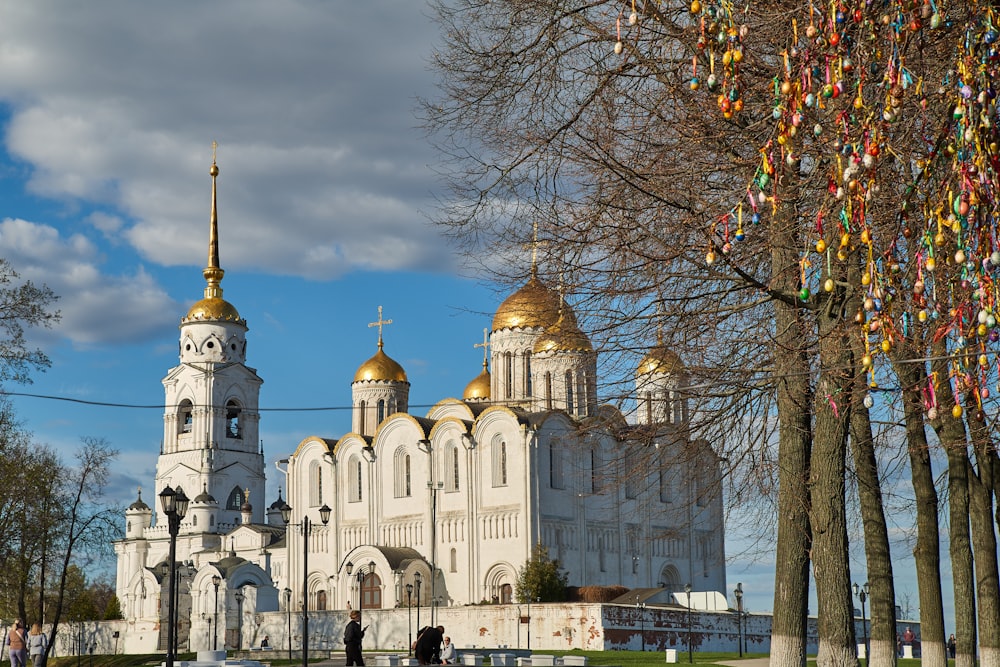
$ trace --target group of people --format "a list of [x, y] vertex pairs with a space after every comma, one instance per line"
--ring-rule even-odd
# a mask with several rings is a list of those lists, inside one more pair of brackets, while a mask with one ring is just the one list
[[4, 643], [8, 651], [11, 667], [25, 667], [28, 656], [30, 657], [33, 667], [40, 667], [44, 666], [47, 643], [47, 638], [37, 622], [32, 625], [30, 632], [26, 632], [24, 622], [18, 618], [13, 626], [7, 631]]
[[[441, 625], [434, 627], [429, 626], [419, 629], [417, 638], [411, 646], [419, 665], [446, 664], [455, 664], [457, 657], [455, 648], [451, 641], [450, 637], [444, 635], [445, 628]], [[347, 667], [364, 667], [364, 663], [361, 650], [364, 636], [368, 626], [361, 627], [361, 614], [357, 609], [349, 612], [349, 622], [345, 629], [343, 641], [345, 645], [347, 663]]]

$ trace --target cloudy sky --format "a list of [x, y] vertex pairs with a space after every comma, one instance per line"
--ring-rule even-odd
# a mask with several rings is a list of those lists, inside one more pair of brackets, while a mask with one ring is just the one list
[[[162, 426], [161, 408], [163, 397], [161, 379], [177, 361], [177, 325], [190, 304], [201, 297], [207, 248], [212, 141], [218, 145], [220, 235], [225, 294], [250, 324], [248, 360], [263, 378], [261, 431], [268, 460], [284, 457], [307, 435], [338, 436], [349, 429], [350, 382], [357, 367], [375, 351], [376, 333], [369, 326], [381, 304], [394, 323], [385, 329], [386, 351], [405, 366], [412, 384], [411, 405], [416, 414], [443, 397], [456, 396], [481, 369], [482, 351], [474, 349], [504, 293], [487, 275], [473, 275], [428, 218], [443, 190], [434, 170], [439, 160], [419, 128], [416, 99], [435, 94], [428, 60], [438, 35], [424, 2], [379, 0], [362, 3], [256, 0], [153, 3], [103, 0], [88, 3], [0, 2], [0, 251], [25, 278], [45, 283], [60, 295], [61, 324], [38, 338], [54, 364], [30, 386], [10, 389], [69, 400], [18, 396], [14, 405], [38, 440], [71, 453], [83, 436], [104, 437], [123, 452], [113, 493], [130, 502], [138, 484], [151, 491]], [[737, 540], [730, 539], [730, 582], [743, 581], [749, 609], [771, 609], [771, 564], [742, 558]], [[331, 408], [306, 412], [268, 412], [274, 408]], [[71, 401], [123, 404], [112, 408]], [[862, 580], [863, 563], [852, 566]]]

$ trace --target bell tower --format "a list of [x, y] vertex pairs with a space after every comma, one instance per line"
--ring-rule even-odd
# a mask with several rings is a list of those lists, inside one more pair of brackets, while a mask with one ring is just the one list
[[[225, 271], [220, 267], [217, 204], [217, 177], [219, 173], [213, 149], [211, 207], [207, 265], [202, 272], [205, 282], [203, 297], [192, 306], [180, 322], [179, 363], [164, 377], [165, 401], [163, 442], [157, 466], [156, 495], [166, 486], [183, 490], [190, 499], [201, 493], [219, 500], [196, 526], [193, 517], [181, 525], [181, 532], [224, 532], [242, 523], [241, 508], [246, 501], [247, 492], [257, 498], [265, 497], [264, 457], [258, 443], [260, 377], [246, 363], [246, 322], [232, 304], [223, 299], [222, 281]], [[259, 503], [252, 522], [263, 523], [263, 506]], [[164, 516], [158, 516], [157, 525], [166, 525]]]

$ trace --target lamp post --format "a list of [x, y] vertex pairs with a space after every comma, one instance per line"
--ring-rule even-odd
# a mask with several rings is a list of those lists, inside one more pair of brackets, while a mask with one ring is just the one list
[[531, 644], [531, 609], [530, 604], [531, 598], [529, 594], [526, 598], [527, 608], [527, 648], [530, 652]]
[[689, 658], [689, 663], [693, 663], [692, 625], [691, 595], [692, 587], [690, 583], [687, 583], [684, 588], [687, 598], [687, 639]]
[[406, 584], [405, 587], [407, 593], [408, 611], [408, 656], [412, 655], [412, 646], [413, 642], [412, 633], [412, 600], [413, 584]]
[[640, 630], [641, 642], [641, 649], [644, 653], [646, 649], [645, 640], [645, 634], [644, 623], [645, 619], [644, 615], [645, 603], [639, 603], [639, 594], [636, 597], [636, 606], [638, 614], [639, 614], [641, 631]]
[[237, 589], [234, 594], [234, 597], [237, 602], [238, 608], [238, 629], [236, 650], [241, 651], [242, 649], [242, 605], [245, 598], [245, 595], [241, 589]]
[[218, 612], [219, 606], [218, 602], [219, 588], [222, 579], [217, 575], [212, 575], [212, 583], [214, 587], [215, 593], [214, 625], [213, 640], [213, 651], [217, 650], [218, 622]]
[[[360, 615], [363, 611], [364, 581], [369, 575], [373, 575], [375, 571], [375, 565], [374, 561], [370, 561], [367, 573], [363, 567], [359, 567], [356, 577], [358, 584], [358, 588], [359, 596], [358, 600], [359, 604], [358, 610]], [[345, 567], [348, 576], [351, 576], [354, 567], [353, 563], [349, 561]]]
[[862, 611], [862, 624], [863, 644], [865, 647], [865, 657], [866, 665], [868, 662], [868, 644], [866, 622], [866, 615], [865, 604], [868, 597], [869, 589], [869, 583], [865, 582], [864, 586], [860, 586], [856, 583], [853, 584], [853, 593], [860, 600]]
[[743, 594], [742, 585], [740, 581], [737, 585], [734, 591], [734, 595], [737, 603], [738, 637], [738, 643], [739, 657], [742, 658], [744, 651], [743, 647], [742, 630], [743, 606]]
[[420, 630], [420, 615], [421, 599], [422, 577], [419, 571], [414, 574], [414, 579], [416, 591], [417, 607], [416, 626], [417, 624], [418, 634]]
[[287, 618], [287, 633], [288, 655], [288, 659], [291, 660], [291, 655], [292, 649], [291, 644], [292, 640], [291, 623], [291, 600], [292, 590], [287, 587], [284, 590]]
[[436, 564], [436, 520], [437, 492], [443, 488], [443, 482], [435, 482], [428, 481], [427, 486], [431, 494], [431, 580], [430, 585], [431, 603], [431, 626], [435, 626], [436, 610], [436, 603], [437, 599], [436, 592], [437, 569]]
[[[292, 509], [286, 502], [281, 509], [282, 518], [287, 527], [295, 525], [300, 527], [303, 538], [303, 573], [302, 606], [303, 610], [302, 657], [302, 667], [308, 667], [308, 643], [309, 639], [308, 622], [308, 540], [313, 524], [309, 517], [304, 515], [300, 524], [291, 524], [291, 517]], [[332, 510], [325, 503], [319, 510], [320, 517], [324, 526], [328, 523]]]
[[168, 519], [169, 549], [168, 632], [167, 645], [167, 650], [165, 663], [166, 667], [174, 667], [175, 654], [176, 622], [176, 544], [180, 523], [187, 511], [189, 500], [182, 490], [175, 492], [168, 484], [159, 494], [162, 510]]

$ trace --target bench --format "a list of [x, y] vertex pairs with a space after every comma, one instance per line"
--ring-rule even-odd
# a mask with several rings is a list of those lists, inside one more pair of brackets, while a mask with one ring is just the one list
[[489, 656], [491, 664], [495, 667], [514, 667], [516, 662], [516, 658], [514, 654], [504, 653], [491, 653]]

